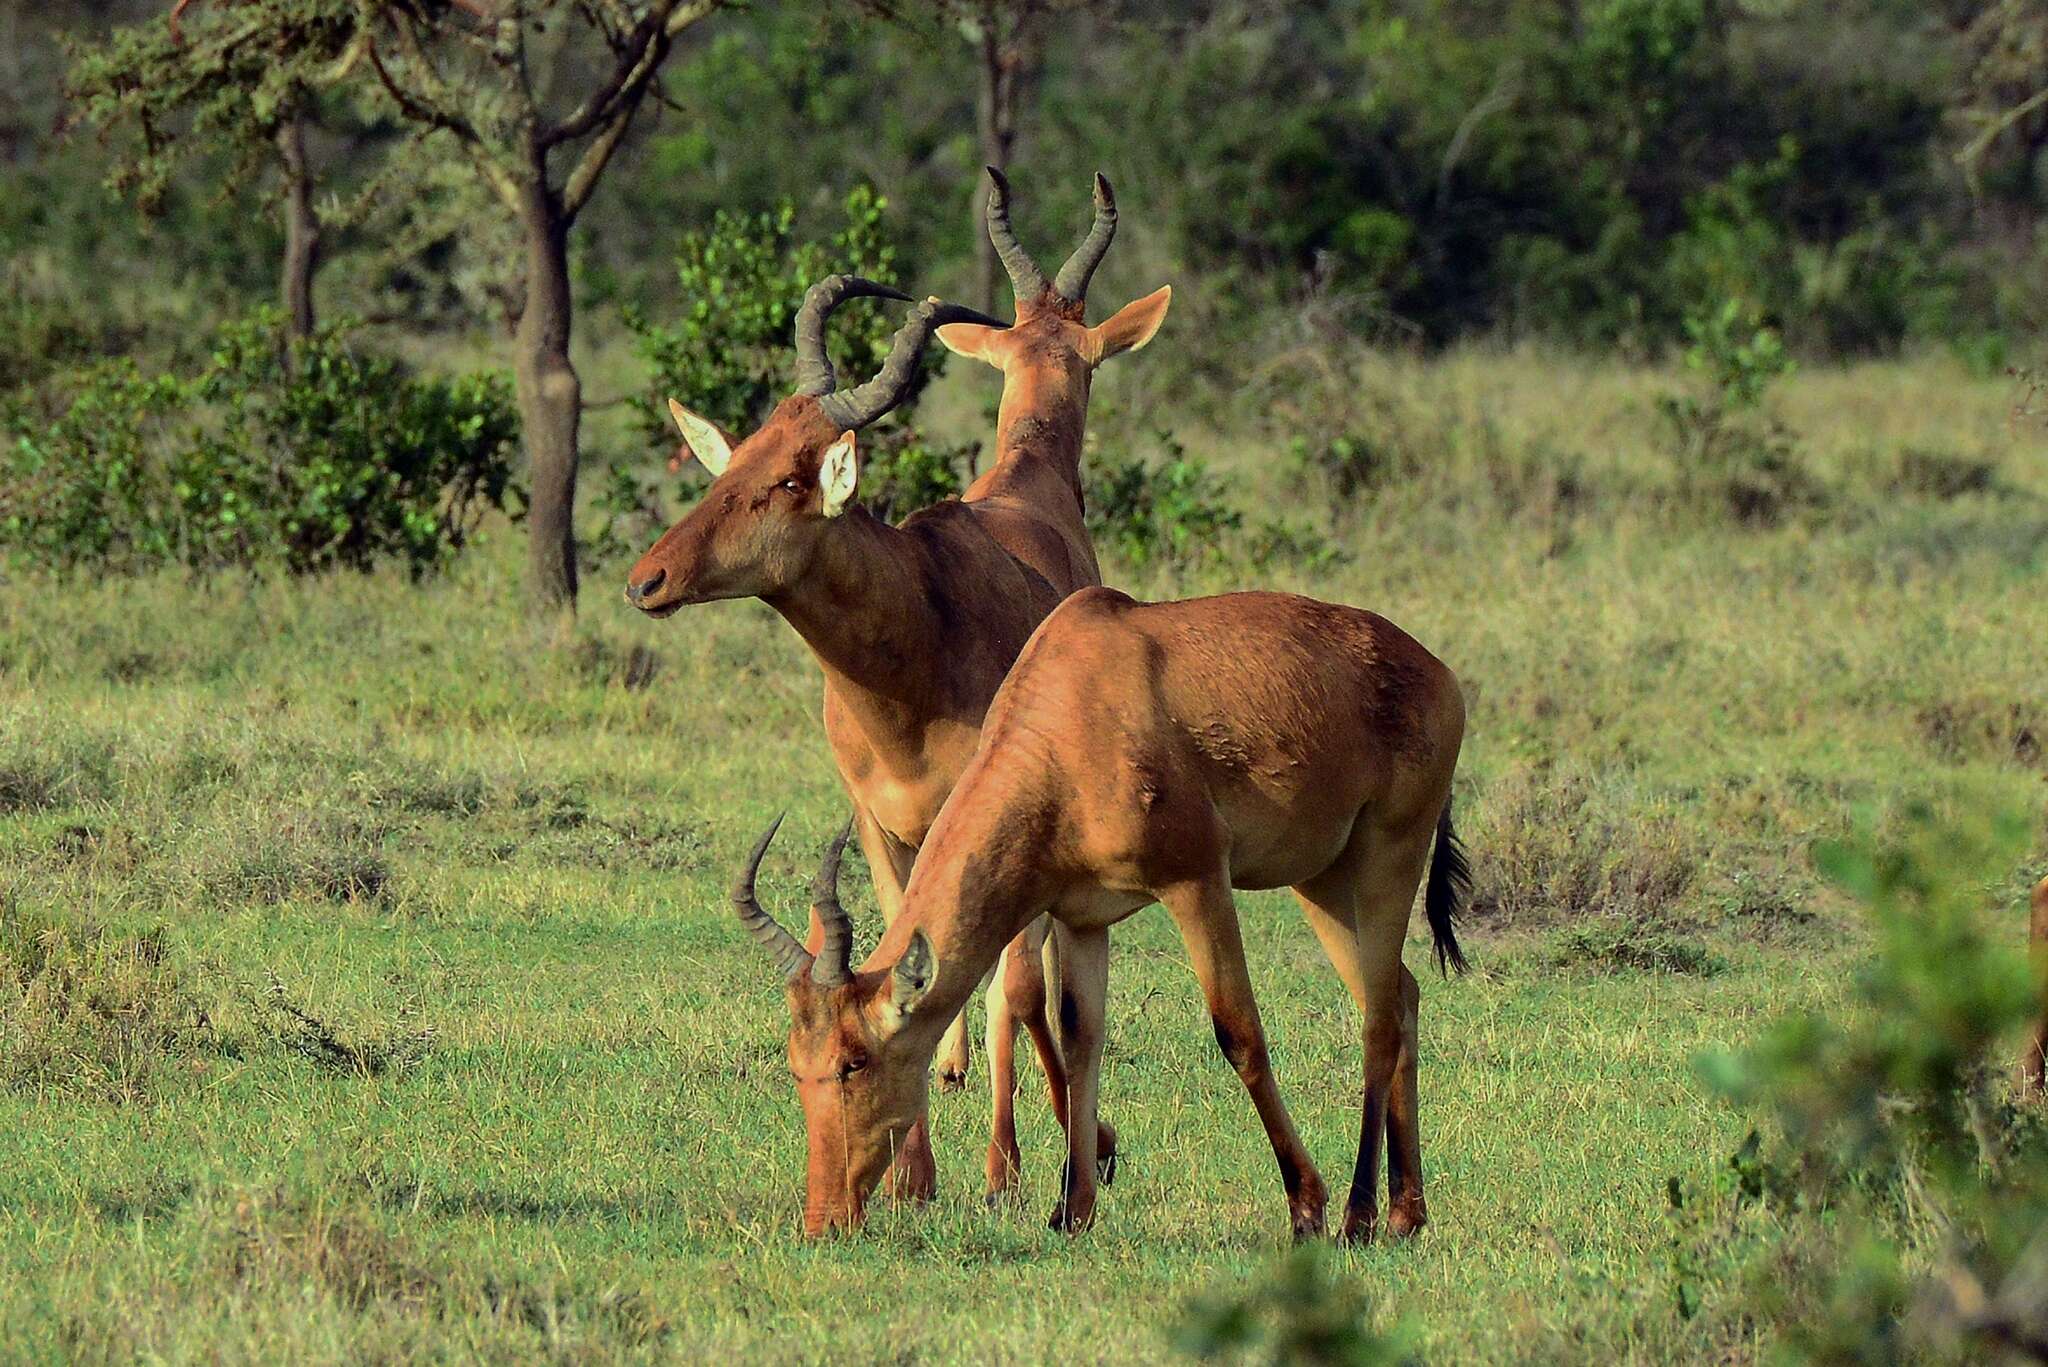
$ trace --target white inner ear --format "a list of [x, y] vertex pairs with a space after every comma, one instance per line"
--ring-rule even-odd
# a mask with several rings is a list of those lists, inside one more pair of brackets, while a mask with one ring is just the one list
[[848, 504], [855, 490], [858, 474], [853, 434], [847, 432], [827, 450], [822, 459], [819, 477], [823, 514], [829, 517], [838, 516]]
[[672, 397], [668, 402], [671, 413], [693, 455], [714, 478], [723, 474], [731, 459], [731, 451], [725, 439], [715, 426], [691, 413]]

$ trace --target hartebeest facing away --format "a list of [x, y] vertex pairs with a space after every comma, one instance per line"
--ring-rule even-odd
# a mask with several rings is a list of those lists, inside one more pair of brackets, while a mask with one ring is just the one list
[[1416, 890], [1428, 866], [1425, 910], [1441, 964], [1463, 965], [1452, 922], [1468, 876], [1451, 824], [1450, 792], [1464, 727], [1464, 705], [1453, 673], [1402, 630], [1374, 614], [1286, 594], [1253, 593], [1149, 605], [1101, 587], [1073, 594], [1036, 631], [989, 709], [981, 744], [923, 846], [898, 917], [859, 969], [851, 967], [851, 929], [832, 898], [819, 901], [837, 925], [814, 960], [762, 911], [743, 872], [736, 899], [743, 924], [772, 950], [785, 975], [792, 1022], [788, 1051], [808, 1129], [807, 1232], [854, 1226], [892, 1153], [923, 1112], [929, 1061], [945, 1026], [1014, 934], [1047, 913], [1066, 930], [1059, 989], [1070, 1090], [1069, 1162], [1053, 1226], [1076, 1231], [1091, 1222], [1096, 1199], [1096, 1111], [1107, 977], [1108, 927], [1157, 899], [1179, 924], [1222, 1050], [1251, 1096], [1275, 1152], [1297, 1237], [1323, 1230], [1326, 1189], [1281, 1103], [1252, 993], [1231, 889], [1290, 886], [1364, 1017], [1364, 1100], [1360, 1142], [1343, 1227], [1347, 1240], [1374, 1236], [1381, 1131], [1389, 1136], [1390, 1231], [1407, 1234], [1425, 1223], [1417, 1106], [1417, 991], [1400, 958]]
[[2023, 1057], [2020, 1078], [2020, 1089], [2023, 1095], [2038, 1097], [2048, 1092], [2048, 879], [2044, 879], [2035, 889], [2032, 895], [2030, 942], [2037, 982], [2041, 995], [2040, 1014], [2032, 1031], [2027, 1051]]
[[[850, 795], [885, 917], [896, 914], [916, 851], [974, 748], [987, 705], [1029, 633], [1063, 596], [1097, 576], [1080, 508], [1077, 475], [1052, 480], [1031, 469], [1050, 448], [1034, 442], [999, 448], [995, 465], [962, 500], [941, 503], [892, 528], [867, 514], [853, 497], [858, 468], [853, 430], [899, 400], [930, 327], [963, 319], [1000, 329], [998, 320], [928, 301], [899, 335], [884, 376], [897, 375], [887, 393], [860, 402], [855, 423], [839, 410], [821, 340], [829, 309], [853, 293], [894, 293], [865, 282], [837, 276], [812, 288], [797, 322], [800, 387], [751, 438], [737, 445], [714, 425], [672, 404], [685, 439], [716, 479], [695, 511], [667, 533], [630, 572], [627, 599], [657, 617], [711, 599], [758, 595], [802, 634], [824, 671], [826, 735]], [[1004, 990], [990, 995], [999, 1055], [990, 1072], [999, 1099], [988, 1165], [992, 1190], [1013, 1180], [1017, 1149], [1008, 1098], [1015, 1088], [1008, 1047], [1012, 1014], [1029, 1026], [1058, 1104], [1065, 1092], [1034, 954], [1017, 954], [1006, 968]], [[1092, 329], [1073, 325], [1070, 338], [1096, 363], [1149, 341], [1160, 312], [1132, 307]], [[1076, 463], [1087, 395], [1085, 378], [1040, 392], [1042, 422], [1070, 436]], [[904, 1139], [901, 1191], [914, 1195], [931, 1189], [931, 1158], [920, 1126]], [[1109, 242], [1101, 213], [1095, 228], [1060, 273], [1081, 291]], [[965, 1036], [956, 1026], [950, 1071], [965, 1074]]]

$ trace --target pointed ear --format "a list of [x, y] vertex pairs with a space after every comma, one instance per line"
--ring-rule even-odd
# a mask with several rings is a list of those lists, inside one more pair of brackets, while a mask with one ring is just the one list
[[930, 940], [922, 930], [913, 931], [909, 944], [891, 972], [890, 1007], [898, 1022], [914, 1010], [929, 992], [936, 981], [936, 956]]
[[998, 368], [1002, 365], [1001, 358], [990, 349], [989, 343], [1006, 330], [981, 324], [960, 322], [943, 325], [937, 329], [937, 336], [947, 349], [966, 358], [980, 360]]
[[822, 511], [826, 517], [836, 517], [842, 513], [854, 494], [858, 479], [858, 465], [855, 433], [847, 430], [822, 456], [818, 479], [822, 500]]
[[1171, 301], [1171, 286], [1164, 286], [1153, 293], [1127, 305], [1111, 317], [1089, 331], [1095, 346], [1097, 363], [1124, 352], [1140, 349], [1150, 341], [1163, 323]]
[[731, 441], [716, 425], [686, 409], [673, 398], [668, 401], [670, 411], [687, 445], [700, 464], [715, 478], [724, 472], [731, 460]]

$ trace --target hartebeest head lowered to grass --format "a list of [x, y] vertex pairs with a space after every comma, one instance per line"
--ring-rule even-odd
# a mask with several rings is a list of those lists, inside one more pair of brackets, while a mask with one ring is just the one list
[[[896, 293], [846, 276], [814, 285], [797, 320], [800, 387], [753, 436], [740, 443], [679, 405], [671, 405], [688, 445], [716, 478], [695, 510], [662, 537], [629, 573], [627, 600], [653, 615], [665, 616], [688, 603], [751, 595], [770, 603], [803, 637], [824, 670], [826, 734], [849, 795], [885, 917], [895, 916], [915, 853], [974, 747], [985, 708], [1031, 631], [1063, 596], [1096, 576], [1077, 500], [1066, 494], [1052, 509], [1009, 494], [949, 501], [890, 527], [860, 507], [855, 429], [900, 399], [933, 326], [965, 318], [996, 328], [996, 320], [932, 300], [918, 306], [898, 337], [882, 377], [845, 396], [837, 394], [822, 342], [827, 315], [845, 297]], [[1013, 1016], [1029, 1029], [1060, 1105], [1065, 1091], [1034, 953], [1019, 952], [1005, 967], [1003, 990], [990, 993], [995, 1113], [988, 1165], [991, 1190], [1013, 1184], [1018, 1153], [1011, 1113]], [[926, 1195], [935, 1177], [921, 1126], [902, 1144], [899, 1193]], [[965, 1077], [965, 1031], [955, 1027], [941, 1080]], [[1114, 1135], [1103, 1128], [1105, 1154], [1113, 1151]]]
[[1390, 1231], [1410, 1233], [1425, 1222], [1417, 1109], [1417, 985], [1400, 957], [1417, 886], [1429, 871], [1424, 903], [1440, 963], [1464, 967], [1452, 925], [1468, 876], [1451, 824], [1450, 792], [1465, 720], [1455, 676], [1412, 638], [1377, 615], [1291, 595], [1258, 592], [1151, 605], [1099, 587], [1070, 596], [1034, 634], [989, 709], [980, 746], [922, 847], [901, 912], [863, 963], [853, 966], [851, 926], [830, 894], [831, 862], [817, 884], [819, 912], [831, 927], [813, 958], [759, 908], [749, 864], [735, 890], [742, 923], [769, 948], [785, 977], [792, 1022], [788, 1048], [809, 1135], [805, 1229], [814, 1235], [859, 1223], [866, 1198], [924, 1108], [928, 1066], [943, 1029], [1014, 934], [1044, 914], [1066, 930], [1059, 989], [1070, 1082], [1069, 1163], [1053, 1226], [1074, 1231], [1090, 1223], [1096, 1199], [1096, 1110], [1106, 991], [1108, 927], [1157, 899], [1179, 925], [1224, 1055], [1247, 1088], [1276, 1154], [1296, 1236], [1322, 1232], [1327, 1192], [1279, 1097], [1248, 976], [1231, 889], [1290, 886], [1365, 1019], [1362, 1132], [1342, 1231], [1348, 1240], [1374, 1236], [1380, 1136], [1389, 1139]]

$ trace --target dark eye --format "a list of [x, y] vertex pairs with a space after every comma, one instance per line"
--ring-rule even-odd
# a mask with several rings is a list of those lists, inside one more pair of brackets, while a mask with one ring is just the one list
[[856, 1057], [847, 1059], [841, 1066], [841, 1077], [850, 1076], [864, 1070], [868, 1065], [868, 1060], [864, 1057]]
[[804, 486], [795, 478], [784, 480], [779, 487], [783, 490], [795, 494], [801, 494]]

